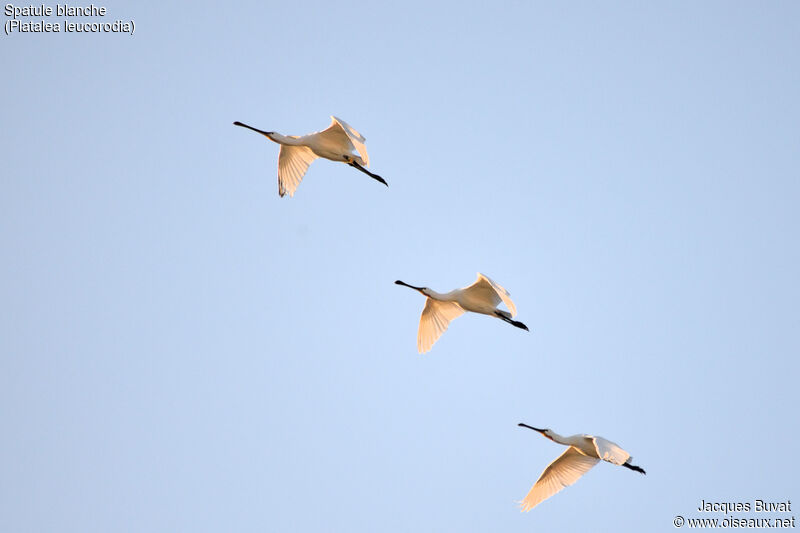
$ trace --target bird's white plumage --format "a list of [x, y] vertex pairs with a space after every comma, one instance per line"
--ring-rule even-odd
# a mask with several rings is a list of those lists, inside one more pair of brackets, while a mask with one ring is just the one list
[[364, 166], [369, 166], [369, 158], [365, 144], [366, 139], [357, 131], [344, 121], [334, 116], [331, 116], [332, 121], [331, 125], [326, 131], [333, 129], [335, 132], [336, 126], [345, 134], [348, 140], [356, 151], [358, 152], [362, 159]]
[[617, 465], [621, 465], [628, 461], [631, 458], [630, 454], [616, 444], [608, 440], [601, 437], [595, 437], [587, 436], [593, 443], [598, 457], [603, 460]]
[[[516, 309], [506, 290], [483, 274], [478, 273], [476, 281], [470, 286], [444, 293], [439, 293], [426, 287], [415, 287], [399, 280], [395, 284], [405, 285], [420, 292], [427, 297], [425, 306], [421, 315], [418, 333], [418, 349], [421, 354], [430, 350], [433, 345], [447, 328], [450, 321], [456, 318], [465, 312], [471, 312], [483, 314], [499, 318], [521, 329], [529, 329], [523, 323], [511, 320], [516, 313]], [[505, 302], [510, 312], [498, 309], [496, 305]]]
[[528, 511], [544, 500], [559, 492], [566, 487], [573, 484], [600, 461], [597, 458], [586, 456], [577, 449], [571, 446], [562, 454], [547, 466], [521, 503], [521, 511]]
[[516, 309], [508, 291], [500, 285], [481, 273], [478, 273], [476, 281], [471, 285], [462, 289], [462, 293], [464, 297], [477, 302], [480, 301], [491, 303], [492, 307], [496, 307], [501, 301], [506, 305], [509, 310], [512, 317], [516, 316]]
[[424, 353], [429, 351], [433, 345], [446, 330], [452, 320], [460, 316], [465, 312], [456, 302], [438, 301], [427, 297], [425, 305], [420, 318], [418, 333], [418, 349], [419, 353]]
[[358, 152], [365, 166], [368, 166], [368, 153], [364, 144], [365, 138], [345, 122], [331, 115], [331, 125], [325, 130], [302, 136], [289, 136], [301, 145], [281, 145], [278, 163], [278, 174], [279, 194], [282, 198], [287, 193], [292, 196], [307, 171], [310, 164], [319, 157], [329, 157], [336, 154], [343, 155]]
[[604, 438], [583, 434], [574, 435], [566, 437], [560, 435], [549, 429], [540, 429], [520, 423], [519, 425], [536, 431], [553, 441], [568, 446], [567, 450], [547, 467], [521, 503], [522, 511], [528, 511], [549, 497], [575, 482], [598, 462], [602, 460], [645, 474], [644, 469], [630, 464], [631, 455], [616, 444]]
[[278, 189], [281, 197], [286, 194], [293, 195], [311, 164], [316, 158], [323, 158], [347, 164], [357, 169], [383, 184], [388, 185], [383, 178], [365, 169], [369, 164], [369, 157], [365, 144], [365, 138], [351, 126], [337, 117], [331, 116], [331, 125], [324, 130], [301, 136], [288, 136], [275, 132], [261, 130], [237, 121], [234, 124], [254, 131], [281, 145], [278, 161]]
[[278, 160], [278, 182], [279, 196], [283, 197], [287, 193], [292, 197], [306, 172], [309, 166], [317, 157], [309, 147], [301, 146], [281, 145]]

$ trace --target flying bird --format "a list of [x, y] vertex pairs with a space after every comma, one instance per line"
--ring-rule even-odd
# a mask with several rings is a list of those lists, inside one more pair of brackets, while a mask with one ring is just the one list
[[552, 441], [568, 446], [567, 450], [555, 460], [547, 466], [521, 503], [521, 510], [527, 512], [546, 499], [557, 493], [566, 487], [573, 484], [601, 460], [601, 459], [643, 474], [647, 473], [641, 467], [630, 464], [632, 458], [630, 454], [614, 443], [603, 438], [583, 434], [566, 437], [561, 436], [549, 429], [540, 429], [521, 423], [517, 425], [539, 432]]
[[281, 145], [278, 160], [278, 191], [280, 196], [293, 195], [309, 166], [315, 159], [322, 158], [345, 163], [363, 172], [372, 178], [388, 186], [387, 182], [381, 177], [363, 168], [369, 165], [369, 159], [365, 144], [365, 138], [358, 132], [341, 119], [331, 116], [331, 125], [325, 130], [302, 136], [287, 136], [274, 132], [264, 131], [237, 121], [233, 124], [256, 132]]
[[[417, 287], [398, 280], [394, 284], [402, 285], [418, 291], [426, 297], [426, 302], [420, 318], [417, 342], [419, 354], [428, 352], [441, 335], [446, 331], [450, 322], [467, 311], [484, 314], [496, 317], [510, 324], [527, 331], [527, 325], [511, 319], [516, 315], [516, 308], [507, 290], [484, 275], [478, 272], [477, 280], [470, 286], [445, 293], [439, 293], [426, 287]], [[497, 309], [498, 303], [505, 303], [510, 312]]]

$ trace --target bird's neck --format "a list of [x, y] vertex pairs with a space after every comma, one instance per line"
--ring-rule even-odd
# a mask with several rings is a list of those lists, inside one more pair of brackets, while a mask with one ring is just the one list
[[298, 138], [293, 136], [287, 136], [274, 132], [268, 132], [270, 133], [266, 136], [275, 142], [281, 144], [295, 146], [303, 144], [298, 142]]
[[455, 297], [453, 297], [453, 291], [446, 293], [439, 293], [428, 288], [425, 292], [426, 296], [439, 301], [455, 301]]
[[574, 445], [573, 437], [567, 437], [560, 435], [556, 433], [551, 430], [549, 434], [553, 441], [565, 445]]

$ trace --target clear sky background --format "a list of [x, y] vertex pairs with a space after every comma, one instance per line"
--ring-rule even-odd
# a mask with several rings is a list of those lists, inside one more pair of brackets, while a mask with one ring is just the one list
[[[544, 3], [439, 3], [257, 2], [107, 3], [107, 20], [135, 20], [136, 34], [0, 35], [3, 115], [0, 184], [0, 530], [5, 532], [430, 531], [667, 531], [675, 515], [698, 516], [699, 501], [741, 502], [799, 499], [797, 478], [800, 228], [800, 8], [796, 2]], [[373, 170], [388, 180], [389, 189], [341, 163], [315, 161], [293, 198], [277, 197], [277, 144], [231, 124], [236, 120], [291, 135], [327, 128], [330, 115], [340, 116], [366, 136]], [[443, 292], [469, 285], [480, 270], [509, 289], [530, 334], [483, 315], [459, 317], [427, 355], [416, 353], [416, 331], [424, 298], [392, 283], [397, 279]], [[576, 484], [524, 515], [515, 506], [562, 448], [516, 423], [597, 435], [620, 443], [648, 475], [601, 463]]]

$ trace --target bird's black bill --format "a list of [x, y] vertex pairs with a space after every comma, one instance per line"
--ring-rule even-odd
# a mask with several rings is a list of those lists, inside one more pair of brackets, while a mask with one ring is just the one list
[[418, 291], [420, 291], [423, 289], [420, 287], [418, 287], [411, 285], [399, 280], [396, 280], [394, 283], [398, 285], [400, 285], [408, 287]]
[[274, 132], [269, 132], [263, 131], [243, 123], [237, 121], [232, 124], [234, 125], [246, 128], [263, 135], [267, 136]]
[[518, 426], [523, 427], [542, 433], [544, 432], [544, 429], [541, 429], [533, 427], [523, 423], [519, 423]]
[[370, 176], [372, 178], [382, 183], [388, 187], [388, 183], [384, 179], [378, 175], [372, 173], [356, 162], [351, 160], [348, 164]]

